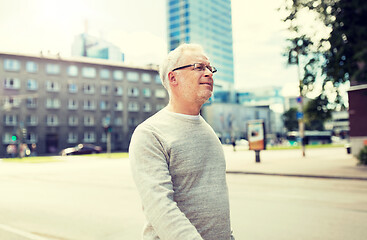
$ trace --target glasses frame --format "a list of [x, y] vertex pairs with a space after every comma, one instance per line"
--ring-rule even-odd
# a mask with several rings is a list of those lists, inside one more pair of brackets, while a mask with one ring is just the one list
[[[179, 67], [178, 67], [172, 70], [172, 72], [178, 70], [190, 67], [192, 67], [193, 65], [194, 69], [197, 69], [196, 65], [205, 65], [205, 66], [209, 71], [213, 73], [213, 74], [217, 72], [217, 70], [214, 66], [206, 65], [203, 63], [196, 63], [187, 65]], [[202, 71], [204, 70], [199, 70]]]

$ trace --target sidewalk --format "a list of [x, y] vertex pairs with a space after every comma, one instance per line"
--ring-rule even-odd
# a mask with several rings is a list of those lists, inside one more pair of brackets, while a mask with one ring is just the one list
[[248, 174], [271, 175], [285, 176], [302, 177], [326, 178], [359, 180], [367, 180], [367, 166], [357, 166], [358, 161], [351, 154], [347, 154], [345, 148], [332, 148], [306, 149], [306, 157], [302, 157], [302, 153], [300, 149], [290, 150], [265, 150], [260, 152], [260, 163], [255, 163], [255, 152], [238, 148], [235, 153], [231, 145], [223, 145], [227, 163], [227, 173], [232, 174]]

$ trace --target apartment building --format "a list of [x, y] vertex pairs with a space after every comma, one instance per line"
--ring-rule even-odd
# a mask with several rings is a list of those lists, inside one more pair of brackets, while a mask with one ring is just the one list
[[6, 147], [10, 144], [16, 144], [25, 143], [30, 145], [35, 143], [37, 154], [56, 154], [62, 149], [82, 143], [90, 143], [101, 146], [106, 150], [107, 133], [106, 128], [110, 127], [112, 147], [112, 151], [122, 151], [127, 150], [132, 133], [137, 125], [166, 105], [168, 101], [168, 95], [162, 84], [156, 67], [152, 66], [142, 67], [130, 66], [123, 63], [104, 60], [79, 57], [65, 58], [58, 55], [52, 56], [16, 54], [8, 53], [0, 53], [0, 76], [2, 80], [0, 87], [0, 156], [6, 156]]

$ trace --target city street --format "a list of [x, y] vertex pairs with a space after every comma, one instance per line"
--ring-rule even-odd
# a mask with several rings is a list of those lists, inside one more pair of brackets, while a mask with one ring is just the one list
[[[144, 223], [144, 217], [141, 211], [140, 201], [131, 178], [128, 159], [101, 159], [97, 157], [65, 157], [66, 161], [60, 162], [38, 164], [10, 163], [0, 162], [0, 240], [115, 240], [119, 239], [130, 240], [140, 239], [140, 233]], [[232, 226], [237, 240], [246, 239], [258, 240], [317, 239], [324, 240], [365, 239], [367, 232], [365, 225], [367, 218], [367, 181], [357, 180], [328, 179], [239, 174], [227, 174], [230, 198]]]

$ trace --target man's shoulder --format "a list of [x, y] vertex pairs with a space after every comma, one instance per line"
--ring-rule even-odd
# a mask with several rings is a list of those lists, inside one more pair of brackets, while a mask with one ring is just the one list
[[166, 115], [163, 109], [162, 109], [148, 118], [138, 125], [135, 131], [138, 130], [148, 129], [151, 130], [158, 128], [160, 128], [160, 125], [165, 122]]

